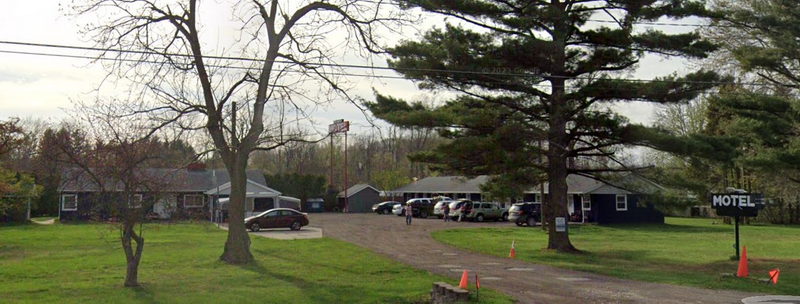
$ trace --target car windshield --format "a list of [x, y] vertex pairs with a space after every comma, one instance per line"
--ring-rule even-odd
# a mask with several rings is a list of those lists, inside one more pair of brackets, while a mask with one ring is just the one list
[[269, 212], [272, 210], [268, 210], [266, 211], [265, 211], [257, 215], [256, 216], [256, 217], [260, 217], [264, 216]]

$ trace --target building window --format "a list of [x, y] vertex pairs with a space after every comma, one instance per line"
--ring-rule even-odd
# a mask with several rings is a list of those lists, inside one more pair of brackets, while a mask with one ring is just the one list
[[627, 203], [627, 199], [626, 195], [617, 195], [616, 198], [616, 210], [619, 211], [627, 211], [628, 207]]
[[185, 195], [184, 198], [184, 208], [199, 208], [203, 207], [203, 195]]
[[541, 194], [538, 193], [534, 195], [534, 202], [538, 202], [541, 203], [542, 201], [542, 199]]
[[582, 209], [585, 210], [591, 210], [591, 203], [590, 196], [588, 195], [585, 195], [581, 196]]
[[64, 194], [66, 195], [62, 195], [62, 211], [76, 211], [78, 203], [77, 202], [77, 195], [75, 194]]
[[142, 194], [133, 194], [128, 204], [129, 208], [142, 208], [143, 196]]

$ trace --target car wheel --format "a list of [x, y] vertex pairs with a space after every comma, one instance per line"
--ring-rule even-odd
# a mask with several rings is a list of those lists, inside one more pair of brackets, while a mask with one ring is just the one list
[[503, 213], [501, 219], [503, 221], [508, 221], [508, 215], [509, 217], [508, 213]]
[[388, 214], [392, 213], [387, 209], [384, 209], [383, 213], [388, 215]]
[[475, 221], [482, 222], [484, 221], [484, 217], [483, 214], [478, 214], [475, 219], [477, 220]]
[[527, 225], [530, 227], [534, 227], [536, 225], [536, 221], [535, 218], [532, 217], [528, 217], [527, 220]]
[[420, 214], [420, 218], [427, 218], [428, 216], [427, 212], [425, 211], [421, 211]]
[[523, 222], [518, 220], [516, 221], [515, 222], [516, 225], [521, 227], [522, 225], [523, 227]]
[[302, 226], [301, 225], [299, 222], [293, 222], [290, 227], [291, 230], [300, 230]]
[[251, 231], [253, 232], [257, 232], [261, 229], [260, 228], [259, 224], [255, 223], [253, 223], [250, 228]]

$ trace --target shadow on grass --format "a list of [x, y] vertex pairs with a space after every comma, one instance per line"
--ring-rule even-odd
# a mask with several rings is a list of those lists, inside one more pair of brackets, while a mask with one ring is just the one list
[[729, 232], [733, 230], [733, 226], [729, 225], [711, 226], [697, 226], [673, 224], [616, 224], [612, 225], [599, 226], [610, 229], [620, 229], [636, 231], [649, 232], [685, 233], [708, 233]]
[[282, 260], [290, 263], [303, 265], [312, 269], [323, 269], [334, 270], [338, 272], [348, 273], [356, 275], [360, 274], [360, 273], [350, 268], [345, 267], [341, 267], [334, 265], [328, 261], [324, 262], [317, 262], [313, 260], [298, 258], [300, 257], [293, 258], [286, 256], [282, 255], [279, 253], [282, 249], [269, 250], [259, 249], [254, 249], [253, 251], [263, 256], [269, 256], [270, 258]]
[[[303, 272], [295, 272], [297, 275], [291, 275], [274, 271], [270, 268], [265, 266], [259, 261], [255, 261], [247, 264], [237, 266], [244, 270], [256, 273], [262, 276], [286, 282], [291, 284], [302, 291], [302, 293], [306, 298], [297, 300], [300, 302], [319, 303], [359, 302], [360, 297], [366, 293], [374, 290], [374, 286], [360, 286], [348, 282], [344, 280], [329, 280], [322, 282], [312, 279], [310, 280], [303, 277]], [[393, 293], [382, 290], [381, 292], [385, 298], [381, 298], [380, 303], [417, 303], [413, 300], [393, 295]], [[309, 265], [323, 266], [329, 268], [337, 268], [327, 264], [319, 264], [313, 263]], [[375, 298], [367, 296], [366, 298]]]
[[146, 284], [140, 284], [140, 286], [131, 288], [131, 290], [133, 290], [135, 294], [135, 298], [143, 303], [159, 303], [155, 300], [153, 292], [149, 289], [148, 289]]

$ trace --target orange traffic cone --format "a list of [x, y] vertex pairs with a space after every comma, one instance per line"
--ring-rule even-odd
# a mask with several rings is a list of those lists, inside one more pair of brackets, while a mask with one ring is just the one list
[[771, 280], [773, 284], [777, 284], [780, 272], [780, 269], [772, 269], [774, 270], [769, 271], [770, 276], [770, 280]]
[[516, 257], [515, 244], [515, 239], [512, 243], [509, 255], [510, 258], [514, 258]]
[[465, 270], [463, 272], [459, 286], [459, 288], [466, 289], [468, 288], [468, 272], [469, 271]]
[[746, 246], [743, 246], [742, 254], [741, 254], [737, 272], [737, 277], [744, 278], [749, 276], [749, 272], [747, 258], [747, 253]]

